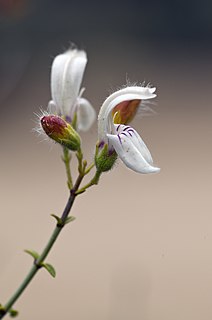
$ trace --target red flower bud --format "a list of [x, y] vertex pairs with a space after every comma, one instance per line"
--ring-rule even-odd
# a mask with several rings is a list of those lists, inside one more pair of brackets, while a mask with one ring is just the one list
[[62, 118], [56, 115], [46, 115], [41, 118], [41, 125], [46, 134], [52, 139], [57, 142], [71, 150], [76, 151], [79, 149], [81, 143], [79, 134], [75, 131], [71, 125]]

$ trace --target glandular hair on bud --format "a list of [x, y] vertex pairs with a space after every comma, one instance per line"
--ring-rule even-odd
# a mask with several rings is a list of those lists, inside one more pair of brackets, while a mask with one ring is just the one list
[[71, 125], [62, 118], [56, 115], [46, 115], [41, 118], [41, 125], [44, 131], [47, 135], [49, 137], [55, 141], [63, 146], [64, 146], [73, 151], [77, 151], [80, 147], [81, 143], [81, 140], [79, 135], [74, 129]]
[[115, 150], [109, 150], [108, 148], [108, 144], [99, 142], [101, 143], [97, 143], [96, 147], [95, 160], [95, 164], [98, 172], [105, 172], [111, 170], [117, 159], [117, 152], [116, 154]]

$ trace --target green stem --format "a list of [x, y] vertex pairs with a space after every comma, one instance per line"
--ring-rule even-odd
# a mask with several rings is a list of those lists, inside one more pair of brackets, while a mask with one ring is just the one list
[[81, 148], [76, 152], [76, 154], [78, 161], [78, 170], [79, 174], [84, 174], [83, 169], [83, 156]]
[[87, 175], [92, 169], [95, 165], [94, 161], [93, 163], [90, 164], [85, 171], [85, 175]]
[[61, 221], [63, 222], [56, 226], [47, 244], [38, 259], [34, 261], [34, 263], [31, 269], [26, 277], [17, 290], [0, 311], [0, 319], [2, 319], [10, 310], [14, 304], [21, 295], [25, 289], [29, 284], [40, 268], [45, 259], [53, 246], [65, 224], [66, 219], [73, 205], [75, 199], [77, 195], [77, 191], [84, 176], [85, 175], [79, 175], [74, 186], [70, 192], [70, 195], [68, 201], [64, 210], [61, 216]]
[[71, 156], [68, 148], [64, 147], [63, 150], [63, 158], [62, 158], [65, 164], [66, 171], [67, 177], [67, 183], [69, 190], [70, 188], [70, 191], [73, 186], [72, 178], [71, 174], [70, 165]]
[[76, 191], [76, 194], [80, 194], [82, 193], [88, 188], [94, 185], [97, 185], [99, 181], [100, 177], [102, 173], [101, 171], [96, 171], [95, 175], [94, 176], [89, 183], [84, 186], [80, 189]]

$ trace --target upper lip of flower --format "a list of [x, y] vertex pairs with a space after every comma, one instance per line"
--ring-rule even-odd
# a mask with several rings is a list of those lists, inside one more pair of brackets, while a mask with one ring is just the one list
[[142, 100], [151, 99], [157, 96], [154, 93], [156, 89], [157, 88], [151, 87], [153, 88], [148, 87], [131, 86], [133, 87], [127, 87], [119, 90], [110, 95], [104, 102], [100, 110], [98, 118], [98, 132], [100, 140], [104, 140], [106, 135], [111, 131], [111, 124], [113, 127], [113, 122], [111, 118], [111, 113], [115, 106], [120, 103], [124, 101], [137, 100]]
[[85, 52], [74, 49], [73, 50], [69, 50], [64, 53], [57, 56], [54, 60], [52, 65], [51, 76], [51, 91], [53, 100], [58, 108], [60, 109], [62, 114], [72, 116], [70, 113], [74, 107], [79, 94], [81, 84], [84, 72], [87, 62], [87, 57]]
[[143, 141], [137, 132], [131, 127], [127, 125], [121, 124], [114, 124], [112, 115], [111, 114], [113, 109], [120, 103], [124, 101], [153, 99], [152, 98], [156, 97], [155, 93], [156, 88], [145, 87], [141, 86], [132, 86], [117, 91], [112, 94], [106, 99], [101, 108], [99, 113], [98, 120], [98, 129], [99, 141], [103, 141], [109, 144], [109, 148], [115, 149], [115, 150], [121, 159], [125, 164], [129, 168], [137, 172], [143, 173], [158, 172], [160, 169], [153, 166], [153, 163], [151, 155], [148, 149]]
[[56, 56], [53, 62], [51, 72], [51, 89], [52, 99], [49, 103], [49, 112], [57, 114], [63, 116], [68, 120], [69, 119], [73, 120], [75, 112], [77, 115], [77, 129], [84, 131], [86, 131], [90, 128], [94, 121], [96, 116], [95, 111], [89, 102], [89, 101], [81, 97], [82, 93], [84, 92], [84, 88], [80, 89], [83, 76], [87, 62], [87, 55], [83, 50], [71, 49], [64, 53]]

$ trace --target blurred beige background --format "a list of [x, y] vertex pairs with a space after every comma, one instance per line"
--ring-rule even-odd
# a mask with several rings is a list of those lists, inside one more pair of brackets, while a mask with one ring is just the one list
[[[77, 199], [72, 212], [78, 219], [65, 228], [47, 260], [55, 266], [58, 275], [54, 280], [42, 269], [15, 306], [20, 312], [20, 319], [55, 319], [59, 318], [81, 320], [87, 319], [134, 320], [210, 320], [212, 316], [212, 208], [211, 201], [212, 153], [211, 148], [212, 126], [211, 92], [212, 50], [208, 44], [191, 41], [179, 43], [172, 41], [160, 43], [152, 38], [134, 38], [130, 34], [121, 34], [117, 39], [86, 38], [80, 43], [80, 34], [75, 37], [88, 53], [89, 60], [83, 84], [86, 88], [85, 97], [91, 100], [97, 111], [110, 91], [126, 82], [126, 77], [133, 81], [150, 82], [157, 87], [157, 104], [153, 107], [157, 115], [141, 118], [137, 117], [133, 124], [148, 145], [156, 164], [161, 168], [161, 173], [156, 175], [140, 175], [128, 170], [121, 162], [109, 173], [102, 176], [99, 186], [91, 189]], [[29, 47], [24, 51], [24, 40], [20, 52], [7, 50], [11, 58], [8, 64], [11, 68], [2, 80], [0, 130], [1, 155], [0, 160], [1, 229], [0, 236], [0, 302], [4, 303], [24, 278], [33, 260], [22, 251], [27, 248], [41, 251], [54, 227], [54, 221], [49, 214], [61, 214], [68, 196], [65, 172], [60, 156], [60, 148], [53, 144], [44, 142], [32, 132], [39, 107], [45, 108], [50, 97], [49, 86], [49, 76], [52, 57], [68, 46], [68, 40], [72, 40], [72, 33], [67, 27], [67, 34], [36, 47]], [[90, 132], [83, 135], [84, 149], [88, 159], [92, 159], [97, 135], [96, 123]]]

